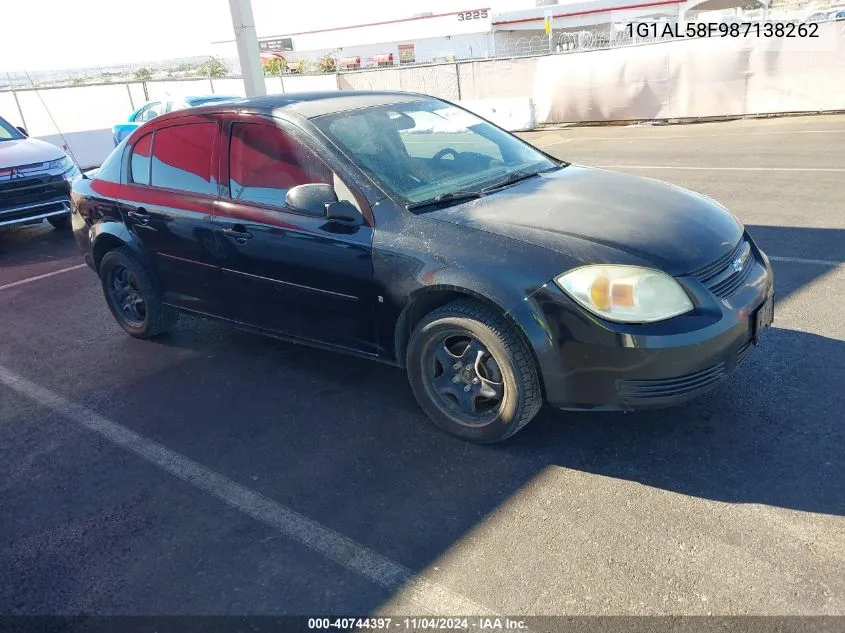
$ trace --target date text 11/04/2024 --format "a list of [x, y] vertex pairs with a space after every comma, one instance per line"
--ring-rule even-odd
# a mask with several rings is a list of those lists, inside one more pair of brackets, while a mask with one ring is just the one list
[[762, 23], [697, 23], [691, 22], [683, 25], [672, 23], [659, 24], [655, 23], [628, 23], [625, 28], [630, 37], [695, 38], [718, 37], [799, 38], [818, 38], [818, 24], [774, 23], [770, 22]]
[[377, 629], [388, 630], [397, 628], [409, 631], [423, 630], [434, 631], [502, 630], [517, 631], [526, 629], [526, 622], [520, 619], [494, 616], [496, 617], [429, 617], [395, 618], [390, 617], [340, 618], [331, 617], [321, 618], [308, 618], [308, 630], [333, 629], [348, 630]]

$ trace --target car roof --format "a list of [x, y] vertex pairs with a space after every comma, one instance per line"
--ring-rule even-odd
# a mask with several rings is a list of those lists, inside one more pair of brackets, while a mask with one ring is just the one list
[[[409, 102], [433, 97], [416, 93], [392, 91], [315, 91], [280, 94], [230, 100], [224, 103], [204, 105], [190, 110], [190, 114], [197, 114], [236, 110], [272, 115], [280, 111], [290, 111], [307, 118], [311, 118], [327, 114], [368, 107]], [[188, 114], [187, 110], [165, 115], [166, 116]]]
[[194, 95], [181, 97], [181, 100], [189, 104], [192, 104], [196, 102], [205, 102], [229, 100], [236, 100], [241, 98], [241, 97], [230, 95], [220, 95], [213, 94], [209, 95]]

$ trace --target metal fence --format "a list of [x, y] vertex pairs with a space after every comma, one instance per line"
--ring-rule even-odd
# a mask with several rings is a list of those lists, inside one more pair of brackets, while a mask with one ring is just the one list
[[[677, 22], [677, 10], [668, 9], [663, 12], [658, 11], [648, 20], [638, 20], [623, 12], [611, 11], [590, 17], [591, 25], [578, 29], [569, 28], [553, 31], [550, 36], [529, 31], [521, 36], [519, 31], [496, 32], [495, 53], [486, 59], [522, 57], [569, 53], [640, 45], [675, 39], [662, 36], [664, 26]], [[145, 63], [115, 65], [89, 68], [23, 72], [0, 72], [0, 92], [15, 90], [129, 83], [134, 82], [162, 82], [204, 78], [213, 80], [242, 77], [238, 59], [209, 56], [196, 57]], [[768, 20], [779, 22], [825, 21], [837, 19], [837, 9], [841, 9], [845, 0], [774, 0], [769, 8], [699, 18], [691, 13], [686, 16], [688, 21], [759, 22]], [[317, 70], [317, 58], [327, 56], [327, 50], [294, 57], [305, 62], [305, 72], [293, 72], [282, 64], [275, 73], [264, 72], [270, 77], [297, 75], [339, 74], [381, 68], [373, 59], [362, 59], [361, 68], [354, 70], [339, 69], [324, 74]], [[427, 67], [449, 62], [464, 62], [479, 58], [459, 56], [405, 64], [400, 67]], [[631, 23], [649, 25], [639, 33], [630, 27]]]
[[238, 59], [223, 59], [212, 56], [199, 56], [188, 58], [143, 63], [127, 64], [71, 69], [62, 69], [35, 71], [0, 72], [0, 91], [17, 89], [38, 88], [69, 87], [84, 85], [118, 84], [130, 82], [163, 81], [173, 81], [187, 79], [217, 79], [242, 76]]

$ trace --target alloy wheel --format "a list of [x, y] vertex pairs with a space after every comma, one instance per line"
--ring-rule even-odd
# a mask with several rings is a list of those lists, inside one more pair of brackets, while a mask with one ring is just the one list
[[147, 317], [146, 303], [140, 288], [140, 283], [137, 277], [126, 266], [117, 265], [112, 269], [109, 280], [109, 296], [115, 309], [129, 325], [136, 327], [142, 327]]
[[464, 332], [446, 332], [431, 340], [424, 355], [426, 386], [440, 407], [459, 423], [466, 426], [481, 426], [487, 424], [497, 416], [504, 394], [504, 384], [499, 364], [487, 348], [478, 340]]

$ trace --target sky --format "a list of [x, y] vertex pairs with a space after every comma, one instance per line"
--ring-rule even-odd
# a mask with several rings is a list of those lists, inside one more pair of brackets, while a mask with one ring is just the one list
[[[57, 70], [90, 66], [95, 67], [212, 54], [215, 50], [210, 42], [234, 39], [228, 0], [87, 0], [81, 3], [64, 0], [29, 0], [18, 2], [3, 2], [0, 14], [0, 71]], [[399, 2], [334, 0], [322, 0], [312, 3], [307, 0], [251, 0], [258, 37], [407, 17], [425, 11], [436, 13], [490, 7], [496, 11], [535, 6], [533, 0], [405, 0]]]

